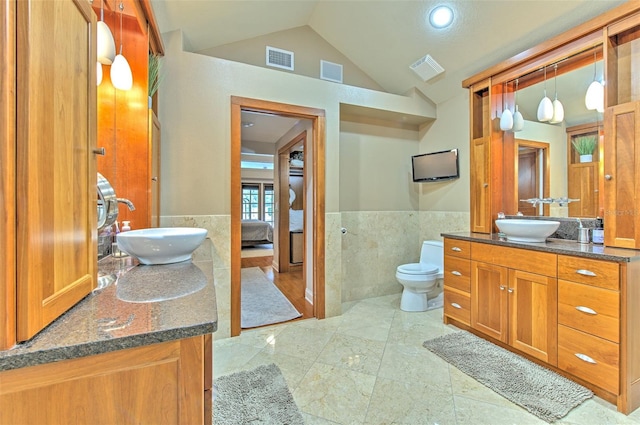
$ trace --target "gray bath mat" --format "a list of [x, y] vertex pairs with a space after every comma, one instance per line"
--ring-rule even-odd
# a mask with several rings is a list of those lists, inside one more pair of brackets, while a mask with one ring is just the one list
[[244, 371], [220, 377], [214, 380], [213, 402], [213, 425], [304, 425], [304, 421], [298, 408], [295, 403], [280, 369], [274, 364], [259, 366], [251, 371]]
[[461, 331], [423, 342], [423, 346], [436, 354], [474, 379], [538, 417], [548, 422], [553, 422], [567, 415], [572, 409], [594, 395], [590, 390], [554, 372], [500, 347], [465, 331]]
[[282, 293], [266, 276], [262, 270], [258, 267], [252, 267], [241, 269], [241, 328], [249, 328], [283, 322], [302, 316]]

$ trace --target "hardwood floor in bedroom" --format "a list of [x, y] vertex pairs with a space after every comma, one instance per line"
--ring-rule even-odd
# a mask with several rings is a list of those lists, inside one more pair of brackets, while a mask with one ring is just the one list
[[242, 268], [255, 267], [260, 267], [266, 275], [268, 279], [272, 281], [302, 315], [301, 317], [293, 320], [298, 320], [307, 319], [313, 317], [313, 305], [305, 299], [305, 286], [303, 276], [303, 266], [291, 266], [289, 273], [275, 273], [272, 267], [273, 256], [257, 257], [242, 258], [241, 265]]

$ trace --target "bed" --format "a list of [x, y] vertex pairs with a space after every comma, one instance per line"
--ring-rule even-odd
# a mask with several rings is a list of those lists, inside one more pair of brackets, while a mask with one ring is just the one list
[[267, 222], [259, 220], [242, 220], [241, 227], [241, 233], [242, 247], [273, 243], [273, 228], [271, 224]]

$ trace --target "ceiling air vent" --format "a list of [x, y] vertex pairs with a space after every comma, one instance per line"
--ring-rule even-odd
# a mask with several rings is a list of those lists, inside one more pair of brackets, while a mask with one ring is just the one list
[[292, 52], [268, 46], [267, 45], [266, 50], [266, 65], [279, 68], [294, 71], [294, 53]]
[[343, 66], [340, 64], [329, 62], [321, 59], [320, 64], [320, 78], [326, 80], [341, 83], [343, 82]]
[[426, 82], [440, 73], [444, 72], [444, 68], [439, 64], [428, 54], [414, 62], [410, 67], [422, 80]]

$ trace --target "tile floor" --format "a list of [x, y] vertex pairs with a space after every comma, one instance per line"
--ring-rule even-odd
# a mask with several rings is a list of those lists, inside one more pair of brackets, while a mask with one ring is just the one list
[[[238, 337], [214, 341], [214, 377], [253, 368], [261, 364], [276, 363], [282, 371], [307, 424], [405, 424], [409, 425], [428, 424], [546, 424], [541, 420], [478, 383], [421, 346], [423, 341], [457, 330], [442, 324], [442, 309], [421, 313], [409, 313], [399, 310], [399, 294], [351, 303], [342, 316], [321, 320], [309, 319], [244, 332]], [[584, 403], [556, 424], [604, 425], [611, 424], [640, 424], [640, 408], [628, 417], [617, 412], [614, 406], [596, 397]]]

